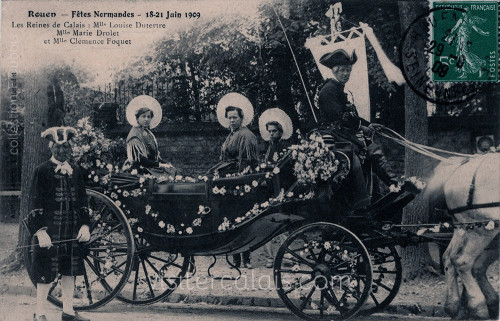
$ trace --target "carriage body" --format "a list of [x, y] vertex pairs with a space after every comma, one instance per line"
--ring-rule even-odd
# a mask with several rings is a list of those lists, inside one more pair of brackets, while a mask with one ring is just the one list
[[[279, 205], [255, 215], [245, 215], [257, 204], [265, 202], [275, 194], [273, 182], [265, 179], [265, 173], [244, 175], [240, 177], [224, 178], [198, 183], [175, 183], [155, 184], [152, 191], [148, 197], [148, 202], [153, 210], [157, 209], [159, 217], [153, 220], [149, 215], [144, 232], [144, 237], [161, 250], [174, 251], [191, 255], [213, 255], [237, 253], [259, 247], [271, 238], [287, 229], [293, 224], [304, 219], [292, 213], [284, 213]], [[254, 188], [252, 192], [241, 195], [237, 191], [245, 186], [252, 186], [252, 182], [258, 182], [265, 185]], [[167, 232], [165, 228], [161, 228], [158, 223], [162, 220], [175, 227], [175, 231]], [[192, 227], [189, 234], [186, 230], [197, 219], [202, 219], [201, 225]], [[224, 221], [232, 223], [222, 230], [221, 225]], [[213, 192], [223, 188], [227, 191], [223, 194]], [[204, 207], [205, 214], [200, 213], [200, 206]], [[280, 178], [275, 177], [275, 183]], [[238, 218], [244, 218], [240, 223]]]

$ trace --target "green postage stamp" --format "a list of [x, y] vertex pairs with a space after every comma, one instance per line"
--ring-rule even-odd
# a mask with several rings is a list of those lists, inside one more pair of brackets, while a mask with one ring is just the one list
[[487, 81], [494, 82], [498, 81], [498, 1], [433, 1], [432, 5], [433, 17], [429, 20], [431, 37], [429, 50], [432, 50], [432, 73], [433, 81], [451, 82], [476, 81]]

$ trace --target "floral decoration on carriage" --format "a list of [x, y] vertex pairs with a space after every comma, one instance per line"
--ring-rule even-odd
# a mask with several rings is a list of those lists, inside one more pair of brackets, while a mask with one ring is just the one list
[[[87, 172], [88, 185], [103, 191], [126, 214], [137, 238], [146, 229], [169, 235], [190, 235], [202, 226], [204, 219], [212, 214], [208, 203], [191, 204], [189, 220], [179, 220], [159, 206], [148, 201], [155, 186], [170, 184], [186, 186], [205, 185], [209, 183], [211, 197], [215, 198], [243, 200], [250, 199], [255, 202], [239, 209], [237, 215], [231, 218], [223, 217], [217, 222], [218, 230], [222, 232], [233, 229], [246, 220], [256, 217], [273, 207], [293, 201], [307, 201], [322, 195], [324, 187], [336, 188], [349, 172], [349, 164], [346, 159], [333, 153], [325, 143], [319, 133], [314, 132], [303, 138], [298, 131], [299, 142], [280, 152], [277, 160], [264, 162], [253, 168], [248, 167], [239, 173], [226, 175], [222, 177], [216, 174], [194, 177], [175, 175], [163, 175], [157, 176], [149, 174], [139, 175], [136, 169], [124, 164], [123, 157], [114, 157], [117, 149], [124, 146], [121, 140], [115, 141], [105, 138], [101, 131], [91, 125], [87, 117], [79, 121], [76, 127], [79, 137], [73, 148], [73, 157]], [[273, 190], [273, 178], [280, 174], [294, 177], [288, 184], [284, 184], [277, 194]], [[249, 177], [238, 181], [237, 177]], [[264, 200], [261, 195], [268, 195]]]

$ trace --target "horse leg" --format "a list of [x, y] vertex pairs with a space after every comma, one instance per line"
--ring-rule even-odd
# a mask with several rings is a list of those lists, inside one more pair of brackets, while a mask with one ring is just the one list
[[470, 312], [470, 317], [478, 319], [487, 319], [489, 314], [485, 298], [476, 280], [472, 274], [472, 269], [477, 257], [479, 256], [493, 239], [496, 234], [490, 234], [478, 233], [474, 230], [468, 230], [463, 236], [463, 241], [455, 256], [451, 258], [453, 264], [456, 268], [456, 270], [463, 283], [466, 290], [468, 302], [467, 306]]
[[488, 280], [486, 274], [488, 267], [498, 259], [499, 255], [498, 248], [495, 246], [494, 248], [488, 249], [481, 253], [479, 257], [476, 260], [472, 269], [472, 273], [483, 293], [485, 297], [487, 306], [489, 311], [489, 317], [492, 319], [498, 319], [499, 315], [499, 296], [491, 284]]
[[446, 282], [446, 296], [445, 305], [444, 309], [447, 314], [454, 318], [458, 316], [460, 305], [461, 307], [460, 300], [459, 292], [458, 279], [457, 281], [458, 274], [452, 262], [451, 258], [455, 256], [458, 249], [462, 240], [457, 231], [455, 231], [449, 244], [446, 250], [443, 255], [442, 259], [444, 267], [445, 276]]

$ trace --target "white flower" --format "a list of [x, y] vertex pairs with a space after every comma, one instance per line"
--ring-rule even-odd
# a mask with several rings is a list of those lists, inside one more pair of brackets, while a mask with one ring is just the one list
[[288, 192], [286, 196], [290, 198], [293, 197], [294, 193], [292, 192]]
[[167, 233], [175, 233], [175, 229], [173, 225], [169, 224], [167, 226]]
[[142, 231], [144, 230], [140, 227], [137, 227], [137, 231], [140, 233], [144, 232]]
[[495, 224], [494, 221], [489, 221], [487, 225], [484, 227], [486, 231], [487, 230], [493, 230], [495, 228]]
[[418, 230], [416, 234], [419, 236], [423, 235], [427, 230], [427, 228], [422, 228]]
[[193, 233], [193, 229], [191, 227], [187, 227], [189, 228], [186, 228], [186, 233], [191, 234]]
[[447, 222], [443, 223], [443, 225], [445, 228], [449, 228], [450, 226], [451, 225]]
[[236, 223], [240, 223], [242, 220], [242, 218], [241, 217], [237, 217], [235, 220]]
[[401, 185], [397, 184], [399, 185], [397, 186], [393, 184], [391, 184], [389, 188], [390, 192], [399, 192], [401, 189]]
[[222, 187], [219, 191], [221, 195], [225, 195], [226, 194], [226, 190], [225, 187]]
[[435, 225], [434, 227], [430, 229], [431, 232], [438, 233], [440, 231], [440, 227], [439, 225]]
[[121, 205], [121, 201], [117, 200], [116, 199], [115, 203], [118, 207], [119, 206]]
[[137, 169], [133, 169], [131, 172], [132, 175], [137, 175], [138, 173]]
[[183, 179], [184, 178], [180, 175], [176, 175], [175, 178], [175, 180], [179, 181]]
[[128, 197], [130, 195], [128, 191], [124, 190], [126, 191], [123, 191], [123, 195], [124, 197]]
[[255, 179], [253, 182], [252, 180], [252, 185], [253, 187], [257, 187], [258, 185], [258, 183]]
[[118, 198], [117, 194], [113, 192], [110, 194], [110, 197], [114, 199]]
[[296, 264], [290, 269], [294, 272], [295, 272], [299, 271], [300, 267], [298, 264]]
[[269, 206], [269, 202], [267, 201], [261, 204], [262, 209], [263, 208], [267, 208]]
[[217, 186], [214, 186], [212, 190], [213, 194], [219, 194], [220, 191], [219, 190]]
[[204, 214], [205, 210], [205, 206], [201, 205], [199, 205], [198, 215], [199, 214]]
[[141, 184], [145, 182], [145, 178], [144, 177], [140, 177], [139, 182]]
[[198, 219], [193, 220], [192, 225], [195, 226], [200, 226], [202, 222], [202, 219], [200, 218], [196, 218]]
[[273, 173], [276, 174], [280, 173], [280, 168], [279, 167], [275, 167], [273, 170]]
[[106, 167], [109, 171], [112, 171], [113, 170], [113, 166], [111, 164], [107, 164]]
[[148, 214], [149, 214], [150, 210], [151, 212], [151, 207], [148, 203], [145, 207], [145, 213]]
[[328, 250], [332, 247], [331, 246], [330, 242], [325, 242], [324, 244], [324, 248], [327, 250]]
[[96, 175], [95, 177], [94, 175], [93, 181], [97, 183], [99, 181], [99, 177]]
[[244, 187], [244, 191], [247, 193], [251, 191], [251, 187], [249, 185], [245, 185]]

